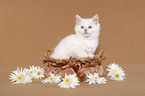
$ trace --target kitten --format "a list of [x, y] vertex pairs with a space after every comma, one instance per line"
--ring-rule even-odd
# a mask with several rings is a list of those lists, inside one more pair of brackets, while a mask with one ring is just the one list
[[76, 15], [76, 20], [75, 33], [77, 34], [73, 34], [68, 36], [61, 40], [61, 41], [57, 46], [54, 51], [54, 53], [50, 56], [51, 58], [60, 59], [69, 58], [71, 55], [73, 58], [82, 57], [94, 57], [94, 54], [99, 42], [98, 43], [100, 31], [99, 17], [100, 16], [96, 15], [92, 18], [82, 18], [78, 15]]

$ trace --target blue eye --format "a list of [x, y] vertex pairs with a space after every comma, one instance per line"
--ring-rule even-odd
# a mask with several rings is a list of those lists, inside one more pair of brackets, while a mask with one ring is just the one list
[[87, 27], [90, 29], [93, 27], [91, 26]]
[[81, 29], [84, 29], [84, 26], [81, 26]]

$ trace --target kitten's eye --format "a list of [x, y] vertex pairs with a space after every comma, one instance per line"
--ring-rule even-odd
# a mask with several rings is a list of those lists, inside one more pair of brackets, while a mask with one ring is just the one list
[[93, 27], [91, 26], [87, 27], [90, 29]]
[[81, 29], [84, 29], [84, 26], [81, 26]]

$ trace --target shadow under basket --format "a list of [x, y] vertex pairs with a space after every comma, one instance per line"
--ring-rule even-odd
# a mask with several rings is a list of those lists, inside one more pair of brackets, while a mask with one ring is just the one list
[[66, 72], [64, 71], [70, 69], [74, 72], [73, 73], [75, 72], [76, 73], [79, 80], [79, 81], [83, 81], [86, 80], [86, 72], [88, 72], [82, 69], [89, 69], [91, 70], [93, 68], [97, 69], [97, 74], [98, 72], [99, 76], [102, 76], [103, 74], [103, 68], [101, 64], [103, 60], [105, 60], [107, 57], [108, 56], [103, 54], [104, 50], [103, 49], [98, 53], [100, 54], [96, 54], [93, 58], [82, 57], [74, 58], [71, 57], [67, 59], [58, 59], [50, 58], [50, 52], [51, 51], [47, 50], [45, 56], [43, 58], [43, 62], [46, 66], [45, 70], [45, 74], [46, 78], [48, 74], [50, 72], [57, 74], [61, 73], [62, 71]]

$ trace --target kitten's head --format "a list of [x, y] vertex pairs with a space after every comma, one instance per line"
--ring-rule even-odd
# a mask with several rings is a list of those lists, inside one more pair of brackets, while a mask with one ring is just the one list
[[76, 22], [75, 31], [77, 35], [81, 35], [85, 37], [95, 36], [99, 36], [100, 26], [99, 21], [99, 17], [100, 16], [96, 15], [92, 18], [82, 18], [78, 15], [76, 15]]

